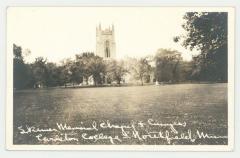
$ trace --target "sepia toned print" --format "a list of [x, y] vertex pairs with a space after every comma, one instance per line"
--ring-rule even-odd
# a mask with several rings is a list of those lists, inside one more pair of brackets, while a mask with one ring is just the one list
[[10, 7], [7, 14], [8, 18], [7, 22], [8, 67], [9, 78], [8, 89], [7, 120], [7, 143], [9, 149], [86, 150], [211, 150], [231, 150], [233, 146], [233, 88], [234, 20], [233, 9], [228, 7], [211, 8], [157, 7]]

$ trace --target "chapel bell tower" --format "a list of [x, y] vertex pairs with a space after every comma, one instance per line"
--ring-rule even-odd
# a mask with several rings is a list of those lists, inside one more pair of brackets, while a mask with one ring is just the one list
[[101, 24], [99, 24], [99, 25], [96, 29], [96, 55], [102, 57], [106, 59], [112, 59], [116, 58], [116, 47], [115, 40], [114, 25], [113, 25], [110, 27], [103, 29], [101, 28]]

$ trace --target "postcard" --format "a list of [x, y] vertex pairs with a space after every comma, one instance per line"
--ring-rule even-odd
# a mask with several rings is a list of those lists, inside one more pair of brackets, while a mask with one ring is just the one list
[[235, 25], [234, 8], [230, 7], [90, 7], [7, 7], [7, 74], [6, 137], [7, 149], [12, 150], [123, 150], [146, 151], [232, 151], [234, 146], [234, 62], [235, 40], [234, 33]]

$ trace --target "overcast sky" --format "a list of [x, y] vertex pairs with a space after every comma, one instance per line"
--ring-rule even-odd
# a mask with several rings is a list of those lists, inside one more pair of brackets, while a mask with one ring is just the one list
[[131, 57], [139, 57], [153, 54], [160, 48], [168, 48], [175, 49], [183, 53], [183, 58], [190, 61], [192, 53], [184, 48], [178, 43], [173, 43], [173, 37], [185, 33], [181, 26], [184, 21], [182, 18], [185, 12], [184, 8], [143, 7], [129, 8], [131, 7], [54, 7], [13, 7], [8, 9], [7, 24], [7, 36], [8, 45], [14, 43], [22, 47], [22, 48], [31, 50], [31, 54], [27, 57], [27, 61], [33, 61], [36, 57], [41, 56], [46, 57], [48, 61], [57, 62], [65, 58], [72, 57], [76, 54], [87, 51], [91, 51], [95, 52], [96, 38], [96, 27], [100, 22], [103, 28], [108, 26], [114, 23], [115, 29], [116, 51], [118, 59], [128, 56]]

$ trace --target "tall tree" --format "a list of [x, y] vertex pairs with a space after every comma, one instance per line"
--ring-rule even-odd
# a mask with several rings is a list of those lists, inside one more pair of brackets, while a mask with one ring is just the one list
[[124, 77], [128, 71], [127, 70], [124, 66], [124, 62], [122, 61], [113, 60], [109, 60], [108, 62], [107, 60], [106, 66], [107, 64], [106, 71], [106, 76], [109, 82], [114, 81], [115, 81], [120, 85], [122, 80], [123, 81], [124, 81]]
[[46, 86], [48, 87], [52, 87], [61, 85], [60, 75], [61, 71], [61, 70], [56, 64], [56, 63], [49, 62], [47, 63], [46, 64], [47, 75], [46, 78], [47, 76], [46, 81]]
[[195, 49], [200, 51], [200, 54], [194, 57], [195, 69], [192, 75], [197, 75], [199, 80], [227, 81], [227, 77], [228, 53], [228, 44], [227, 40], [228, 36], [228, 14], [225, 12], [189, 12], [184, 15], [185, 22], [182, 26], [186, 31], [186, 35], [181, 35], [174, 38], [175, 43], [182, 40], [182, 45], [191, 50]]
[[47, 63], [47, 59], [45, 59], [42, 57], [38, 57], [34, 60], [36, 61], [32, 64], [32, 72], [34, 79], [35, 83], [35, 87], [38, 88], [45, 86], [47, 86], [47, 78], [48, 76], [46, 64]]
[[89, 78], [92, 74], [91, 69], [91, 63], [92, 63], [91, 61], [95, 56], [93, 52], [84, 52], [81, 54], [77, 54], [76, 57], [76, 61], [77, 61], [83, 65], [81, 65], [82, 69], [83, 74], [82, 72], [83, 77], [85, 80], [87, 85], [88, 85], [89, 79]]
[[65, 59], [61, 61], [61, 66], [59, 67], [61, 71], [60, 72], [60, 77], [61, 85], [64, 85], [66, 88], [68, 82], [69, 83], [71, 80], [71, 76], [72, 74], [71, 69], [73, 61], [72, 60], [68, 58], [69, 59]]
[[182, 60], [181, 53], [175, 50], [165, 49], [159, 49], [156, 54], [155, 57], [155, 66], [156, 64], [155, 74], [156, 80], [159, 82], [175, 82], [179, 81], [180, 73], [179, 69], [179, 65]]
[[148, 61], [147, 58], [141, 58], [137, 60], [136, 59], [134, 63], [132, 63], [132, 67], [131, 67], [133, 74], [133, 75], [136, 80], [140, 80], [142, 86], [144, 82], [144, 78], [145, 78], [150, 75], [151, 71], [151, 66]]
[[14, 54], [13, 63], [13, 84], [14, 88], [19, 89], [27, 88], [25, 87], [28, 85], [29, 77], [29, 70], [27, 65], [25, 64], [24, 59], [22, 52], [22, 48], [21, 47], [14, 44], [13, 45], [13, 56]]
[[98, 56], [93, 56], [91, 59], [90, 57], [89, 66], [90, 64], [89, 68], [90, 72], [92, 75], [94, 82], [95, 86], [103, 83], [104, 81], [104, 75], [106, 72], [106, 66], [103, 60], [104, 59]]

